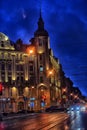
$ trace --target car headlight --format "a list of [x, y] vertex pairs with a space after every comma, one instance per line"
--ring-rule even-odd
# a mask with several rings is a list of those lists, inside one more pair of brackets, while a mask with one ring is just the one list
[[81, 110], [84, 111], [87, 109], [85, 107], [81, 107]]
[[72, 106], [71, 110], [73, 111], [74, 109]]
[[76, 107], [76, 110], [79, 111], [80, 109], [80, 107]]

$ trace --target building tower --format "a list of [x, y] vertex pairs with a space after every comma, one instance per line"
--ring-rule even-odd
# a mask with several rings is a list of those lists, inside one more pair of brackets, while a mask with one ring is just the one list
[[[50, 97], [49, 84], [49, 78], [47, 78], [47, 76], [49, 68], [49, 51], [50, 47], [49, 40], [49, 35], [47, 31], [46, 31], [44, 27], [44, 23], [41, 12], [40, 10], [40, 15], [37, 25], [38, 23], [38, 27], [37, 29], [34, 33], [34, 38], [31, 39], [31, 44], [35, 46], [36, 48], [36, 54], [37, 60], [36, 64], [37, 62], [37, 67], [34, 68], [37, 68], [36, 76], [34, 77], [36, 77], [36, 81], [38, 92], [37, 91], [38, 95], [39, 103], [38, 103], [40, 107], [45, 105], [44, 103], [48, 104], [49, 106], [50, 100], [49, 102]], [[46, 98], [45, 102], [40, 102], [42, 101], [42, 97], [45, 96]]]

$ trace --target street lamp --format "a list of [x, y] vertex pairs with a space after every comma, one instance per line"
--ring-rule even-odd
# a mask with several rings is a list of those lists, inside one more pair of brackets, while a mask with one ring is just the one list
[[33, 46], [29, 46], [26, 51], [28, 51], [26, 52], [30, 55], [34, 55], [35, 53], [35, 47]]
[[63, 93], [67, 92], [66, 91], [66, 88], [63, 88]]
[[48, 77], [52, 76], [54, 74], [54, 70], [52, 69], [53, 70], [48, 70]]

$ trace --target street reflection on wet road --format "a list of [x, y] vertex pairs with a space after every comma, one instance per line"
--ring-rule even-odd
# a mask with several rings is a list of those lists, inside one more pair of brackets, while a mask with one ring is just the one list
[[79, 111], [75, 112], [71, 111], [73, 112], [67, 113], [48, 113], [34, 114], [31, 116], [27, 118], [23, 119], [17, 119], [13, 120], [3, 121], [0, 127], [1, 127], [0, 130], [87, 130], [87, 112], [80, 113]]
[[72, 111], [70, 114], [70, 123], [68, 124], [69, 126], [69, 130], [87, 130], [87, 122], [86, 124], [87, 120], [87, 112], [86, 111], [84, 112], [76, 111]]

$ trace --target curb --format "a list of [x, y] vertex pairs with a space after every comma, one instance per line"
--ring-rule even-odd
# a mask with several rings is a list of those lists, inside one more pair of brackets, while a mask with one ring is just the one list
[[19, 115], [14, 116], [2, 117], [1, 121], [2, 119], [2, 121], [14, 119], [26, 117], [31, 116], [36, 113], [31, 113], [31, 114]]

